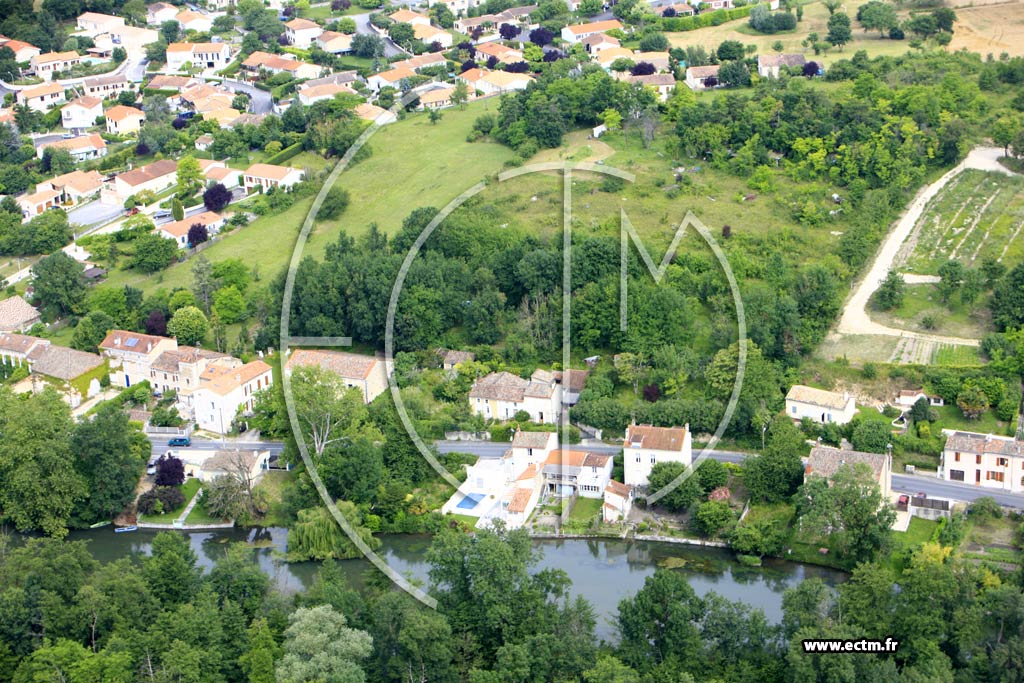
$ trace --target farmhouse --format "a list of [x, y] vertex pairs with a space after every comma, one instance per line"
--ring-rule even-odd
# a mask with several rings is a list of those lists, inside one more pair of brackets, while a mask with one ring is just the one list
[[1024, 492], [1024, 442], [1008, 437], [979, 433], [943, 430], [948, 437], [941, 457], [938, 474], [941, 479], [972, 484], [981, 487], [1005, 490], [1016, 493]]
[[202, 375], [208, 368], [216, 366], [226, 370], [232, 370], [242, 365], [241, 361], [226, 354], [210, 350], [187, 346], [179, 346], [175, 345], [174, 349], [164, 350], [152, 358], [148, 366], [148, 380], [154, 389], [165, 394], [172, 391], [177, 394], [179, 403], [190, 409], [192, 405], [192, 394], [201, 384]]
[[41, 320], [39, 312], [21, 297], [16, 295], [0, 301], [0, 333], [19, 332], [25, 331]]
[[562, 39], [571, 44], [575, 44], [580, 42], [590, 36], [606, 32], [612, 30], [623, 30], [623, 25], [617, 20], [607, 20], [563, 27], [561, 33]]
[[475, 360], [475, 354], [471, 352], [454, 350], [446, 350], [442, 359], [442, 369], [447, 370], [454, 370], [457, 365], [467, 362], [471, 362]]
[[860, 464], [866, 465], [870, 469], [873, 479], [879, 486], [883, 499], [887, 502], [891, 493], [892, 458], [890, 454], [867, 453], [849, 450], [844, 450], [828, 446], [818, 446], [812, 449], [805, 466], [804, 481], [813, 476], [820, 476], [829, 479], [841, 468], [845, 466], [855, 467]]
[[385, 361], [376, 357], [337, 351], [299, 349], [291, 352], [284, 370], [290, 374], [296, 367], [309, 366], [318, 366], [339, 376], [347, 387], [358, 389], [362, 395], [364, 403], [370, 403], [388, 388], [388, 370]]
[[767, 54], [758, 56], [758, 74], [763, 78], [778, 78], [781, 68], [786, 67], [803, 67], [806, 63], [806, 59], [803, 54]]
[[64, 87], [57, 83], [47, 83], [22, 89], [17, 92], [17, 101], [35, 111], [44, 112], [52, 107], [66, 102]]
[[601, 33], [586, 36], [581, 42], [587, 52], [595, 55], [607, 49], [615, 47], [615, 48], [622, 47], [620, 42], [617, 38]]
[[668, 428], [634, 424], [627, 427], [623, 448], [624, 468], [624, 481], [627, 486], [647, 486], [650, 473], [654, 465], [668, 462], [681, 463], [689, 467], [692, 462], [692, 439], [688, 426]]
[[827, 423], [846, 424], [850, 422], [856, 413], [855, 399], [847, 393], [837, 393], [800, 385], [794, 385], [786, 395], [786, 414], [791, 418], [798, 421], [807, 418], [823, 424]]
[[113, 134], [124, 134], [135, 133], [139, 131], [143, 122], [145, 121], [145, 114], [140, 110], [133, 107], [129, 107], [121, 105], [117, 105], [105, 111], [106, 127], [107, 132]]
[[63, 128], [71, 130], [79, 130], [95, 126], [97, 118], [103, 117], [102, 100], [89, 96], [83, 96], [69, 102], [61, 108], [61, 120]]
[[471, 411], [488, 419], [503, 420], [513, 420], [518, 412], [526, 412], [532, 422], [553, 424], [557, 422], [561, 399], [561, 390], [551, 372], [539, 369], [527, 380], [507, 372], [492, 373], [475, 381], [469, 393], [469, 401]]
[[27, 368], [29, 372], [65, 381], [70, 381], [102, 365], [104, 361], [99, 355], [53, 345], [49, 340], [36, 337], [5, 333], [0, 335], [0, 363]]
[[375, 93], [385, 86], [398, 87], [401, 81], [415, 76], [417, 72], [407, 67], [401, 66], [370, 76], [367, 80], [368, 85]]
[[440, 109], [452, 105], [451, 98], [454, 93], [454, 87], [444, 87], [430, 90], [423, 93], [419, 96], [420, 108], [424, 110], [435, 109]]
[[694, 90], [701, 90], [718, 84], [718, 76], [720, 65], [707, 65], [709, 66], [689, 67], [686, 70], [685, 82], [687, 86]]
[[112, 385], [125, 388], [151, 378], [151, 365], [164, 351], [173, 351], [177, 349], [177, 343], [174, 339], [122, 330], [112, 330], [98, 346], [102, 356], [109, 359], [111, 369], [110, 380]]

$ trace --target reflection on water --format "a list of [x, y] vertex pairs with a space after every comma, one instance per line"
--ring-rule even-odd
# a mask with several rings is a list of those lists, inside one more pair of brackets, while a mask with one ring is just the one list
[[[608, 639], [614, 637], [613, 621], [619, 601], [641, 589], [645, 579], [661, 566], [683, 572], [699, 596], [714, 591], [731, 600], [743, 602], [763, 610], [771, 622], [781, 621], [781, 592], [807, 578], [818, 577], [833, 586], [846, 576], [833, 570], [778, 560], [768, 560], [763, 567], [746, 567], [733, 562], [731, 553], [721, 549], [648, 542], [632, 542], [604, 539], [535, 540], [542, 553], [537, 569], [563, 569], [573, 581], [572, 592], [589, 600], [598, 615], [598, 636]], [[187, 533], [202, 566], [209, 567], [224, 554], [229, 543], [243, 542], [253, 546], [257, 563], [281, 591], [300, 592], [313, 582], [319, 563], [288, 564], [283, 561], [288, 530], [281, 528], [253, 528]], [[100, 561], [107, 562], [123, 557], [148, 555], [156, 532], [145, 530], [117, 535], [109, 528], [72, 532], [68, 539], [89, 541], [90, 552]], [[431, 541], [429, 536], [385, 536], [379, 552], [393, 568], [424, 586], [428, 580], [428, 567], [423, 559]], [[349, 560], [339, 563], [355, 589], [363, 587], [371, 565], [366, 560]]]

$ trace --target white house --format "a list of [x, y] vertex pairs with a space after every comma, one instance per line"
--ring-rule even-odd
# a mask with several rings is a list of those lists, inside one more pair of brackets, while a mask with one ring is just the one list
[[174, 457], [182, 460], [186, 478], [194, 478], [203, 482], [210, 482], [221, 476], [231, 476], [249, 485], [257, 483], [268, 468], [270, 456], [270, 450], [215, 450], [182, 449], [171, 452]]
[[306, 48], [310, 47], [315, 39], [323, 33], [323, 28], [318, 24], [312, 21], [300, 18], [297, 18], [285, 23], [285, 33], [292, 46], [300, 48]]
[[451, 48], [453, 44], [453, 35], [447, 31], [433, 26], [429, 24], [413, 24], [414, 37], [428, 46], [436, 42], [443, 49]]
[[940, 396], [926, 394], [923, 389], [911, 389], [909, 390], [901, 390], [898, 395], [896, 400], [896, 404], [907, 408], [912, 407], [922, 398], [928, 401], [929, 405], [933, 407], [940, 407], [944, 405], [944, 399]]
[[114, 29], [111, 33], [112, 44], [124, 48], [130, 58], [137, 59], [143, 59], [146, 46], [159, 42], [161, 36], [158, 31], [150, 28], [131, 26], [125, 26]]
[[801, 420], [807, 418], [823, 424], [827, 423], [846, 424], [850, 422], [856, 413], [855, 399], [847, 393], [842, 394], [800, 385], [794, 385], [787, 394], [785, 402], [787, 415], [794, 420]]
[[613, 460], [611, 455], [594, 453], [584, 450], [565, 450], [553, 450], [544, 463], [542, 469], [545, 489], [549, 493], [564, 496], [578, 496], [588, 498], [603, 498], [605, 489], [611, 479]]
[[188, 217], [182, 220], [175, 221], [157, 226], [155, 232], [161, 236], [175, 241], [180, 248], [189, 248], [188, 233], [192, 226], [197, 224], [205, 226], [210, 236], [218, 233], [226, 222], [227, 217], [207, 210], [196, 215]]
[[261, 360], [256, 360], [236, 368], [210, 367], [202, 374], [200, 387], [192, 394], [195, 420], [201, 429], [220, 434], [230, 431], [233, 422], [237, 415], [251, 413], [257, 392], [270, 386], [273, 381], [272, 367]]
[[178, 23], [182, 31], [193, 31], [201, 33], [209, 32], [212, 28], [212, 20], [209, 16], [188, 10], [183, 10], [176, 14], [175, 19]]
[[30, 62], [31, 58], [37, 55], [41, 54], [41, 49], [23, 41], [7, 39], [0, 41], [0, 45], [7, 47], [13, 51], [17, 62]]
[[525, 89], [533, 81], [533, 77], [529, 74], [512, 73], [503, 71], [488, 71], [478, 68], [472, 68], [458, 75], [458, 79], [474, 90], [486, 95], [500, 94]]
[[180, 9], [174, 5], [163, 2], [158, 2], [147, 6], [147, 24], [155, 26], [159, 26], [168, 21], [174, 21]]
[[130, 89], [129, 81], [123, 73], [95, 77], [84, 79], [82, 85], [86, 95], [103, 99], [111, 99], [118, 96], [122, 92]]
[[60, 192], [52, 189], [38, 189], [32, 193], [26, 193], [16, 198], [16, 201], [21, 210], [23, 217], [23, 222], [26, 222], [35, 216], [43, 214], [46, 210], [59, 207], [60, 203]]
[[66, 102], [65, 91], [64, 87], [58, 83], [53, 82], [25, 88], [17, 92], [17, 101], [35, 111], [44, 112], [52, 107]]
[[582, 24], [562, 27], [561, 34], [562, 39], [571, 44], [579, 43], [590, 36], [606, 32], [612, 30], [623, 30], [623, 25], [617, 20], [613, 19]]
[[231, 51], [229, 45], [225, 43], [186, 43], [172, 43], [167, 46], [167, 69], [171, 71], [180, 71], [187, 63], [199, 69], [221, 69], [227, 66], [231, 60]]
[[315, 42], [316, 46], [323, 50], [332, 54], [344, 54], [351, 51], [352, 41], [352, 36], [343, 33], [332, 31], [324, 31], [316, 37]]
[[638, 84], [652, 89], [656, 92], [660, 102], [666, 102], [676, 88], [676, 81], [674, 75], [667, 73], [659, 73], [655, 74], [636, 76], [630, 75], [625, 79], [630, 83]]
[[145, 120], [145, 116], [144, 112], [137, 108], [120, 105], [117, 105], [105, 111], [106, 128], [107, 132], [113, 134], [124, 134], [137, 133]]
[[633, 487], [624, 484], [612, 479], [608, 483], [604, 490], [604, 503], [602, 507], [602, 518], [605, 523], [612, 523], [627, 519], [633, 503]]
[[36, 191], [54, 190], [59, 193], [60, 204], [78, 204], [97, 195], [103, 187], [104, 178], [98, 171], [87, 171], [76, 170], [69, 173], [61, 175], [36, 184]]
[[341, 85], [332, 83], [326, 83], [318, 85], [300, 87], [297, 93], [300, 103], [306, 106], [310, 106], [320, 101], [329, 100], [340, 94], [348, 94], [355, 95], [356, 93], [353, 89], [345, 85]]
[[[718, 84], [718, 76], [720, 65], [706, 65], [708, 66], [688, 67], [686, 71], [685, 81], [687, 86], [694, 90], [701, 90]], [[709, 78], [711, 80], [709, 85]]]
[[692, 462], [692, 439], [688, 426], [668, 428], [634, 424], [627, 427], [623, 448], [624, 466], [624, 483], [629, 486], [646, 486], [652, 469], [655, 464], [673, 462], [690, 466]]
[[469, 393], [470, 408], [473, 413], [492, 420], [513, 420], [518, 412], [523, 411], [528, 414], [531, 422], [557, 424], [561, 399], [561, 390], [551, 372], [537, 369], [529, 381], [507, 372], [492, 373], [477, 380], [473, 385]]
[[81, 63], [81, 57], [76, 51], [67, 51], [65, 52], [52, 52], [38, 55], [31, 58], [30, 63], [31, 69], [36, 75], [47, 79], [58, 72], [66, 71], [72, 67]]
[[341, 378], [346, 387], [356, 388], [361, 392], [364, 403], [369, 403], [388, 389], [388, 369], [384, 360], [377, 357], [346, 352], [308, 349], [298, 349], [292, 351], [285, 365], [285, 371], [290, 374], [296, 367], [317, 366], [337, 375]]
[[114, 180], [113, 202], [121, 204], [130, 197], [145, 190], [149, 190], [157, 194], [177, 184], [177, 162], [170, 159], [162, 159], [124, 173], [118, 174]]
[[63, 128], [70, 130], [82, 130], [96, 125], [97, 119], [103, 117], [103, 109], [102, 100], [89, 96], [82, 96], [68, 103], [61, 108], [61, 120]]
[[414, 77], [417, 73], [413, 70], [406, 67], [398, 67], [370, 76], [367, 80], [367, 84], [372, 91], [377, 92], [384, 87], [399, 87], [402, 80]]
[[117, 28], [125, 25], [125, 20], [121, 17], [99, 13], [91, 12], [85, 12], [78, 17], [76, 22], [78, 31], [94, 38], [101, 34], [108, 33]]
[[405, 8], [401, 8], [387, 16], [395, 23], [405, 23], [413, 26], [420, 25], [429, 26], [431, 23], [430, 17], [426, 15]]
[[948, 481], [961, 482], [981, 487], [1020, 493], [1024, 492], [1024, 442], [1008, 437], [977, 433], [943, 430], [948, 435], [938, 470], [938, 477]]
[[177, 342], [173, 339], [121, 330], [112, 330], [99, 345], [100, 354], [110, 360], [110, 379], [113, 386], [126, 388], [145, 380], [149, 381], [151, 364], [164, 352], [177, 350]]
[[252, 165], [245, 171], [243, 181], [246, 191], [251, 192], [256, 189], [264, 192], [272, 188], [288, 189], [304, 179], [304, 173], [301, 169], [262, 163], [257, 163]]
[[69, 139], [62, 139], [46, 143], [37, 148], [37, 156], [42, 159], [47, 149], [66, 149], [76, 162], [100, 158], [107, 155], [107, 146], [105, 140], [97, 133], [88, 134]]

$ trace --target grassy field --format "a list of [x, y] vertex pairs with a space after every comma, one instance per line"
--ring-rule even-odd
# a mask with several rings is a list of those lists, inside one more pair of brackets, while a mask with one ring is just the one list
[[603, 504], [603, 499], [593, 498], [587, 498], [579, 497], [575, 502], [569, 516], [569, 521], [587, 524], [591, 523], [597, 516], [600, 512]]
[[937, 526], [938, 522], [917, 517], [912, 517], [906, 532], [893, 532], [892, 537], [895, 545], [902, 549], [911, 550], [929, 541]]
[[[726, 40], [736, 40], [746, 45], [756, 45], [758, 54], [774, 54], [772, 46], [776, 41], [781, 42], [785, 53], [804, 53], [807, 59], [827, 65], [839, 59], [850, 58], [857, 50], [866, 50], [870, 56], [903, 54], [911, 49], [907, 40], [899, 41], [880, 38], [878, 32], [865, 32], [855, 20], [857, 8], [868, 0], [851, 0], [843, 5], [842, 10], [848, 13], [853, 21], [853, 34], [851, 42], [841, 50], [832, 49], [826, 54], [815, 55], [812, 49], [805, 49], [801, 44], [810, 33], [817, 33], [822, 42], [827, 34], [828, 11], [823, 4], [816, 2], [803, 4], [803, 19], [794, 31], [768, 35], [759, 34], [750, 29], [747, 18], [714, 27], [709, 27], [693, 31], [667, 34], [670, 44], [674, 47], [703, 46], [710, 51]], [[901, 11], [902, 16], [908, 13]]]
[[1006, 176], [1002, 174], [968, 169], [956, 177], [930, 202], [901, 251], [899, 259], [906, 271], [919, 274], [937, 274], [938, 267], [950, 259], [957, 259], [969, 267], [980, 264], [985, 257], [998, 258], [1009, 268], [1024, 260], [1024, 243], [1017, 239], [1024, 228], [1024, 178]]
[[1005, 434], [1008, 427], [1007, 423], [999, 421], [993, 411], [989, 410], [975, 420], [970, 420], [964, 417], [963, 413], [957, 405], [953, 404], [938, 407], [939, 420], [932, 428], [933, 434], [942, 429], [953, 429], [984, 433]]
[[[197, 478], [192, 478], [187, 480], [179, 487], [185, 498], [185, 504], [175, 510], [169, 511], [159, 515], [140, 515], [138, 519], [147, 523], [160, 524], [172, 524], [181, 514], [184, 509], [201, 488], [201, 483]], [[197, 504], [196, 508], [201, 507]]]
[[[870, 315], [873, 320], [891, 327], [934, 334], [967, 338], [980, 338], [989, 332], [994, 331], [991, 321], [991, 316], [985, 301], [979, 301], [970, 306], [964, 306], [955, 295], [948, 304], [943, 304], [934, 284], [911, 284], [906, 286], [904, 301], [901, 307], [888, 311], [871, 310]], [[925, 322], [930, 317], [934, 322], [934, 328], [925, 327]]]
[[1012, 56], [1024, 56], [1024, 2], [1017, 0], [1006, 2], [999, 0], [955, 0], [949, 4], [955, 8], [957, 19], [954, 25], [954, 35], [948, 49], [953, 50], [965, 49], [985, 56], [990, 54], [997, 57], [1004, 52]]

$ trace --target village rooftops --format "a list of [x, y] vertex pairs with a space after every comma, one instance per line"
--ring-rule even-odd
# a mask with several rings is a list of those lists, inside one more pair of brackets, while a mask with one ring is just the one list
[[228, 394], [261, 375], [271, 370], [271, 366], [261, 360], [256, 360], [236, 368], [208, 367], [201, 376], [202, 383], [201, 388], [206, 389], [223, 396]]
[[565, 390], [578, 393], [584, 388], [589, 375], [588, 370], [571, 369], [564, 371], [555, 373], [555, 377], [556, 381], [560, 382]]
[[676, 427], [668, 428], [649, 425], [634, 425], [627, 426], [626, 443], [627, 447], [666, 451], [683, 451], [687, 434], [687, 427]]
[[1024, 457], [1024, 442], [1016, 440], [1010, 437], [1002, 437], [989, 434], [956, 431], [951, 433], [947, 431], [948, 437], [945, 447], [945, 451], [951, 451], [976, 454], [990, 454], [1020, 457]]
[[20, 91], [22, 101], [35, 98], [64, 92], [65, 87], [55, 82], [49, 82], [41, 85], [25, 88]]
[[885, 468], [887, 460], [890, 456], [885, 454], [860, 452], [827, 446], [817, 446], [812, 449], [808, 459], [805, 474], [831, 478], [844, 466], [848, 465], [854, 467], [860, 463], [869, 466], [876, 480], [881, 476]]
[[529, 381], [508, 372], [493, 373], [477, 380], [474, 384], [469, 394], [469, 398], [478, 398], [518, 402], [522, 401]]
[[96, 171], [87, 171], [76, 170], [50, 179], [44, 182], [56, 188], [69, 188], [79, 193], [86, 193], [96, 191], [101, 187], [104, 180], [103, 176]]
[[543, 432], [525, 431], [517, 430], [511, 442], [511, 448], [532, 448], [541, 449], [546, 447], [552, 432]]
[[281, 181], [287, 178], [292, 173], [299, 170], [291, 167], [262, 163], [254, 163], [245, 171], [245, 175], [260, 178]]
[[0, 329], [16, 329], [39, 317], [39, 312], [20, 296], [12, 296], [8, 298], [0, 301]]
[[628, 498], [633, 488], [615, 480], [610, 480], [605, 488], [605, 492], [611, 493], [624, 498]]
[[100, 349], [119, 351], [124, 351], [141, 354], [147, 354], [158, 344], [168, 338], [153, 335], [149, 335], [122, 330], [112, 330], [99, 345]]
[[847, 395], [819, 389], [802, 385], [794, 385], [787, 394], [786, 399], [797, 402], [807, 404], [838, 410], [844, 410], [851, 398]]
[[286, 364], [286, 369], [291, 370], [296, 367], [303, 366], [317, 365], [344, 378], [363, 380], [369, 377], [376, 364], [382, 362], [375, 357], [345, 352], [308, 349], [299, 349], [293, 351]]
[[234, 472], [239, 469], [245, 472], [251, 472], [254, 466], [260, 457], [259, 451], [223, 450], [218, 450], [211, 456], [204, 460], [201, 466], [202, 471], [213, 471]]
[[389, 15], [389, 18], [393, 21], [399, 23], [411, 23], [416, 20], [425, 20], [429, 22], [429, 18], [425, 15], [403, 8], [396, 11]]
[[107, 75], [93, 77], [84, 79], [84, 83], [86, 87], [93, 87], [123, 83], [127, 83], [127, 78], [122, 72], [121, 74]]
[[0, 351], [20, 355], [28, 354], [37, 345], [45, 346], [49, 345], [49, 341], [41, 338], [25, 335], [13, 333], [4, 333], [0, 335]]
[[33, 372], [63, 380], [68, 381], [80, 376], [98, 367], [103, 364], [103, 358], [98, 355], [61, 346], [47, 345], [35, 360], [33, 366]]
[[624, 26], [617, 20], [607, 20], [570, 26], [566, 27], [569, 31], [575, 35], [579, 35], [595, 33], [599, 33], [615, 29], [622, 30]]
[[698, 79], [705, 78], [718, 75], [720, 69], [720, 65], [708, 65], [706, 66], [696, 66], [687, 68], [687, 76], [691, 76]]
[[104, 113], [106, 119], [119, 122], [130, 117], [141, 118], [145, 119], [145, 114], [140, 110], [136, 108], [122, 105], [117, 105], [108, 109]]
[[133, 187], [172, 173], [176, 173], [177, 167], [177, 162], [170, 159], [163, 159], [151, 163], [145, 166], [117, 175], [119, 180]]
[[528, 488], [519, 487], [511, 491], [506, 508], [509, 513], [521, 513], [525, 512], [533, 495], [533, 491]]
[[194, 364], [203, 359], [210, 360], [232, 358], [229, 354], [188, 346], [181, 346], [174, 350], [165, 351], [158, 356], [151, 365], [151, 369], [166, 372], [178, 372], [181, 364]]
[[285, 26], [294, 31], [314, 29], [322, 28], [317, 23], [303, 18], [297, 18], [285, 23]]
[[221, 53], [226, 46], [226, 43], [214, 43], [206, 42], [202, 43], [182, 42], [180, 43], [171, 43], [166, 47], [167, 52], [180, 53]]
[[650, 74], [637, 76], [631, 75], [627, 78], [629, 82], [653, 87], [664, 86], [674, 86], [677, 82], [672, 74]]
[[758, 56], [758, 64], [763, 67], [798, 66], [802, 66], [806, 64], [806, 59], [803, 54], [767, 54]]
[[543, 472], [548, 473], [558, 473], [572, 468], [577, 470], [584, 467], [606, 467], [611, 455], [597, 454], [582, 450], [553, 450], [544, 462]]
[[76, 51], [67, 51], [65, 52], [51, 52], [39, 55], [33, 58], [33, 63], [37, 64], [43, 64], [70, 61], [78, 60], [80, 57]]

